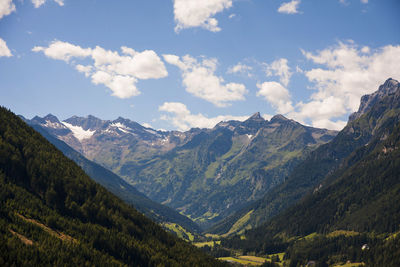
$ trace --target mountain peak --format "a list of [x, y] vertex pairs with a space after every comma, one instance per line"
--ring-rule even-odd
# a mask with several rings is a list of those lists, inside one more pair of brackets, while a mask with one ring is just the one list
[[87, 117], [83, 117], [73, 116], [70, 118], [65, 120], [65, 122], [69, 123], [75, 126], [79, 126], [83, 128], [85, 130], [95, 130], [103, 126], [105, 122], [98, 118], [92, 115], [88, 115]]
[[378, 90], [371, 94], [362, 96], [360, 103], [360, 105], [358, 111], [350, 115], [349, 120], [349, 122], [354, 120], [360, 117], [364, 114], [368, 112], [374, 104], [383, 99], [384, 97], [395, 94], [398, 91], [400, 91], [400, 83], [396, 80], [389, 78], [383, 83], [385, 84], [380, 85]]
[[400, 83], [396, 80], [391, 78], [388, 78], [383, 85], [383, 87], [391, 87], [396, 86]]
[[261, 120], [259, 119], [265, 120], [261, 117], [260, 112], [257, 112], [255, 113], [250, 117], [249, 116], [248, 120]]
[[271, 123], [276, 122], [290, 121], [289, 120], [289, 119], [280, 114], [276, 114], [278, 115], [273, 116], [270, 121]]
[[49, 121], [53, 123], [58, 122], [58, 123], [60, 122], [57, 117], [53, 115], [50, 113], [43, 118], [45, 121]]
[[260, 112], [257, 112], [255, 113], [246, 120], [243, 122], [254, 122], [261, 123], [265, 122], [265, 120], [260, 114]]

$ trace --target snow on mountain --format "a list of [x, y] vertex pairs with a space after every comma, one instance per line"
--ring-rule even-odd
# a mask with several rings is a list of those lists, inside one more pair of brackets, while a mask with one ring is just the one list
[[133, 130], [132, 129], [123, 124], [119, 122], [115, 123], [110, 124], [111, 127], [115, 127], [119, 129], [121, 131], [125, 133], [131, 133], [129, 132]]
[[62, 123], [69, 129], [70, 129], [75, 137], [80, 141], [85, 140], [83, 139], [87, 139], [91, 137], [92, 137], [95, 132], [95, 131], [88, 130], [84, 130], [83, 128], [79, 126], [75, 126], [64, 121]]

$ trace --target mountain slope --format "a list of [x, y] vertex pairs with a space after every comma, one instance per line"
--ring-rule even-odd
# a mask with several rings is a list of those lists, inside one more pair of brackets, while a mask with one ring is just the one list
[[[273, 253], [269, 250], [278, 249], [286, 253], [291, 266], [303, 265], [312, 260], [322, 265], [327, 264], [332, 265], [342, 262], [364, 262], [369, 266], [400, 266], [400, 238], [398, 234], [400, 229], [400, 179], [400, 124], [397, 124], [392, 133], [383, 141], [376, 138], [367, 146], [356, 151], [346, 160], [354, 162], [358, 158], [357, 163], [339, 170], [330, 178], [335, 180], [325, 188], [311, 194], [297, 204], [258, 228], [246, 232], [244, 242], [239, 241], [239, 237], [222, 243], [226, 246], [238, 248], [259, 253]], [[370, 249], [362, 251], [363, 244], [367, 244]]]
[[[354, 262], [363, 262], [370, 266], [400, 266], [400, 254], [398, 249], [400, 244], [400, 208], [398, 204], [400, 200], [400, 87], [395, 83], [397, 88], [391, 93], [383, 96], [356, 118], [350, 122], [348, 126], [362, 125], [362, 129], [373, 133], [368, 143], [355, 149], [341, 162], [340, 166], [332, 172], [321, 182], [322, 186], [310, 191], [303, 199], [260, 226], [246, 232], [243, 238], [237, 236], [223, 241], [224, 246], [259, 253], [274, 253], [278, 251], [285, 251], [291, 266], [303, 265], [312, 260], [321, 266], [334, 265], [348, 260]], [[368, 243], [368, 249], [361, 250], [363, 245]]]
[[94, 180], [103, 186], [108, 190], [126, 202], [132, 205], [141, 212], [154, 221], [161, 223], [176, 223], [193, 233], [199, 233], [201, 230], [196, 224], [186, 217], [180, 214], [174, 210], [166, 206], [153, 201], [148, 198], [142, 193], [138, 191], [130, 184], [112, 172], [97, 164], [87, 159], [79, 153], [74, 150], [62, 141], [49, 134], [47, 131], [37, 124], [31, 126], [37, 131], [42, 134], [45, 138], [76, 163]]
[[192, 129], [186, 132], [162, 132], [143, 127], [138, 124], [122, 118], [112, 121], [103, 121], [91, 116], [85, 118], [73, 117], [62, 122], [50, 114], [44, 118], [36, 117], [30, 121], [43, 127], [51, 134], [62, 140], [87, 157], [112, 170], [152, 199], [176, 209], [193, 219], [204, 227], [230, 214], [247, 203], [261, 197], [264, 193], [280, 183], [298, 161], [319, 145], [325, 143], [334, 137], [337, 132], [307, 127], [279, 115], [267, 122], [257, 113], [244, 122], [235, 121], [221, 122], [212, 129]]
[[[378, 91], [370, 96], [363, 97], [357, 115], [351, 116], [355, 120], [350, 120], [347, 126], [330, 142], [321, 146], [314, 151], [303, 161], [295, 167], [284, 183], [274, 188], [262, 198], [253, 204], [249, 205], [230, 217], [222, 221], [208, 231], [219, 234], [243, 232], [244, 229], [249, 229], [258, 226], [301, 199], [304, 195], [313, 190], [324, 186], [322, 183], [326, 176], [332, 173], [340, 167], [346, 157], [358, 148], [362, 147], [375, 138], [383, 138], [387, 135], [388, 123], [393, 129], [393, 124], [399, 121], [400, 103], [399, 98], [400, 90], [400, 86], [398, 82], [392, 79], [388, 79], [378, 90]], [[370, 115], [365, 116], [360, 116], [366, 112]]]
[[125, 265], [144, 266], [171, 265], [202, 266], [219, 265], [220, 263], [207, 256], [183, 241], [167, 233], [154, 223], [94, 182], [72, 161], [67, 158], [44, 138], [27, 125], [19, 118], [2, 107], [0, 113], [0, 205], [0, 262], [4, 265], [75, 265], [121, 266]]

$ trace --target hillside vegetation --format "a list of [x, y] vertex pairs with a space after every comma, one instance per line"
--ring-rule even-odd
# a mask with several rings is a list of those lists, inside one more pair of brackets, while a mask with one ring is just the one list
[[95, 163], [89, 160], [62, 141], [56, 138], [39, 125], [35, 124], [31, 126], [41, 134], [66, 156], [71, 159], [85, 171], [92, 179], [123, 200], [127, 203], [131, 205], [151, 219], [156, 222], [165, 224], [176, 223], [182, 227], [193, 233], [197, 233], [201, 232], [200, 227], [188, 218], [182, 215], [173, 209], [151, 200], [131, 185], [114, 173]]
[[[393, 130], [395, 126], [400, 120], [400, 87], [398, 82], [392, 79], [388, 79], [373, 96], [378, 97], [374, 101], [374, 105], [365, 110], [367, 113], [363, 115], [358, 114], [357, 119], [349, 121], [347, 125], [332, 141], [322, 145], [312, 152], [301, 162], [295, 167], [282, 184], [277, 186], [265, 194], [261, 199], [237, 212], [233, 215], [221, 221], [208, 231], [211, 233], [224, 234], [232, 230], [234, 226], [238, 221], [242, 222], [240, 228], [235, 229], [235, 233], [259, 226], [297, 202], [310, 192], [325, 187], [329, 181], [335, 180], [339, 174], [331, 175], [337, 171], [343, 170], [360, 160], [362, 154], [357, 154], [359, 157], [350, 157], [358, 149], [362, 148], [374, 140], [385, 139]], [[383, 92], [391, 92], [385, 97], [379, 97]], [[359, 108], [364, 110], [363, 101]], [[367, 147], [371, 150], [371, 145]], [[250, 216], [246, 215], [251, 212]]]
[[72, 161], [67, 158], [44, 138], [27, 125], [19, 118], [4, 108], [0, 108], [0, 234], [0, 265], [5, 266], [37, 265], [100, 266], [120, 266], [124, 265], [137, 266], [215, 266], [223, 264], [202, 253], [194, 247], [164, 231], [161, 227], [151, 221], [93, 181]]
[[[336, 149], [340, 151], [340, 146], [348, 146], [347, 142], [340, 142], [348, 132], [357, 133], [361, 140], [365, 136], [370, 136], [367, 143], [356, 148], [345, 157], [337, 167], [326, 176], [314, 190], [310, 190], [298, 203], [291, 206], [259, 227], [248, 231], [241, 237], [237, 236], [222, 240], [221, 245], [233, 249], [240, 249], [243, 253], [269, 254], [285, 251], [285, 258], [291, 266], [305, 265], [310, 261], [316, 262], [320, 266], [329, 266], [349, 261], [353, 262], [364, 263], [368, 266], [400, 266], [400, 239], [398, 233], [400, 229], [400, 162], [400, 89], [393, 94], [389, 95], [377, 101], [372, 107], [349, 124], [331, 143], [337, 143]], [[318, 160], [313, 168], [319, 169]]]

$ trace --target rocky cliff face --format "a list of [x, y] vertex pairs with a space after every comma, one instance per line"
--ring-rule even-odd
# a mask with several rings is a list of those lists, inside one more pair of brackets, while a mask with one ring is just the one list
[[390, 78], [388, 79], [387, 79], [383, 85], [381, 85], [377, 91], [373, 93], [368, 95], [364, 95], [361, 99], [360, 105], [358, 111], [350, 115], [349, 120], [349, 122], [353, 121], [369, 111], [375, 103], [376, 103], [381, 100], [385, 97], [392, 95], [396, 93], [400, 87], [400, 83], [396, 80]]

